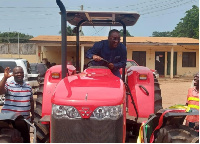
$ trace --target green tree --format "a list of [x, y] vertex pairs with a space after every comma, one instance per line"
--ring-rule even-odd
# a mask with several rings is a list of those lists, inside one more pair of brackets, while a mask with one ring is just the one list
[[198, 7], [194, 5], [193, 4], [192, 9], [191, 9], [187, 11], [186, 10], [186, 15], [185, 17], [181, 19], [181, 23], [180, 21], [172, 32], [172, 36], [175, 37], [186, 37], [199, 39], [199, 7]]
[[[1, 33], [0, 31], [0, 43], [18, 43], [18, 32], [5, 32]], [[33, 38], [33, 37], [32, 35], [28, 35], [21, 33], [19, 33], [19, 43], [25, 43], [29, 41], [29, 39]]]
[[[76, 28], [77, 27], [73, 28], [72, 27], [68, 25], [66, 29], [67, 36], [75, 36], [76, 34]], [[61, 34], [61, 31], [59, 31], [59, 34]], [[83, 31], [81, 35], [85, 35], [83, 33]]]
[[153, 37], [186, 37], [199, 39], [199, 7], [193, 5], [191, 10], [186, 11], [186, 15], [185, 17], [180, 19], [182, 21], [180, 21], [172, 32], [166, 31], [168, 32], [160, 32], [154, 31], [152, 34]]
[[162, 32], [154, 31], [152, 34], [153, 37], [171, 37], [171, 32], [167, 31], [166, 32]]
[[[126, 31], [126, 36], [129, 37], [134, 37], [132, 36], [131, 35], [127, 29]], [[123, 29], [122, 29], [118, 32], [120, 32], [120, 36], [123, 36]]]

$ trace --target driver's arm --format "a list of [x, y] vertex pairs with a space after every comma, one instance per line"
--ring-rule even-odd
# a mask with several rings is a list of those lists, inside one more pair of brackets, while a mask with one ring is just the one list
[[98, 42], [94, 44], [93, 47], [88, 50], [86, 54], [86, 57], [90, 59], [93, 59], [96, 60], [94, 59], [98, 60], [103, 59], [99, 56], [100, 54], [101, 49], [102, 45], [102, 42]]

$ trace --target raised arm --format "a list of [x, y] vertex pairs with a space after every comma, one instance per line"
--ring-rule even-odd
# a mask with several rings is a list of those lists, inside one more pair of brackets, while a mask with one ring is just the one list
[[90, 59], [94, 59], [96, 61], [100, 61], [102, 59], [99, 55], [100, 50], [102, 46], [102, 42], [98, 42], [94, 44], [93, 47], [88, 50], [86, 54], [86, 57]]
[[6, 91], [5, 86], [7, 79], [11, 77], [13, 75], [8, 74], [10, 73], [10, 68], [8, 67], [6, 67], [4, 71], [4, 76], [0, 82], [0, 94], [5, 94]]

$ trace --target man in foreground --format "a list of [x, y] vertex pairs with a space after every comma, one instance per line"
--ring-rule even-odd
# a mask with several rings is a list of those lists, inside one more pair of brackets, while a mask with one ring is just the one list
[[[8, 67], [5, 68], [4, 72], [4, 76], [2, 80], [0, 82], [0, 94], [5, 94], [5, 102], [2, 108], [1, 112], [3, 113], [7, 113], [12, 112], [19, 113], [26, 119], [32, 122], [33, 124], [34, 116], [34, 103], [33, 99], [32, 90], [31, 86], [27, 84], [23, 81], [24, 76], [24, 72], [22, 67], [18, 66], [13, 69], [13, 75], [10, 74], [10, 68]], [[6, 82], [9, 77], [14, 76], [14, 80], [13, 80], [10, 82]], [[32, 116], [30, 118], [30, 112]]]

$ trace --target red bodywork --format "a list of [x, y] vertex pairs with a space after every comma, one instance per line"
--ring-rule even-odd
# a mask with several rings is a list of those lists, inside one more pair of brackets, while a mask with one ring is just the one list
[[[84, 72], [70, 76], [66, 77], [63, 79], [59, 78], [59, 79], [51, 79], [51, 73], [55, 71], [61, 71], [60, 66], [56, 66], [48, 70], [45, 77], [44, 85], [42, 109], [42, 116], [51, 115], [52, 104], [70, 106], [74, 106], [79, 112], [82, 118], [90, 118], [92, 113], [97, 107], [102, 106], [114, 106], [123, 104], [123, 133], [126, 134], [126, 92], [124, 84], [122, 80], [112, 74], [109, 68], [87, 68]], [[82, 115], [80, 110], [87, 107], [90, 111], [87, 115]], [[125, 142], [125, 135], [123, 135], [123, 142]]]
[[[149, 68], [141, 66], [132, 66], [127, 70], [128, 84], [130, 89], [138, 112], [138, 117], [144, 118], [148, 118], [150, 114], [154, 113], [154, 79], [152, 71]], [[132, 104], [131, 105], [131, 101], [130, 96], [128, 99], [129, 115], [132, 116], [136, 117], [136, 113], [134, 108]], [[145, 80], [140, 80], [139, 77], [140, 74], [144, 74], [147, 75], [147, 79]], [[143, 89], [139, 86], [141, 86], [145, 87], [149, 94], [148, 96]]]
[[[125, 142], [126, 132], [126, 92], [124, 84], [122, 80], [112, 74], [112, 72], [107, 68], [100, 67], [88, 68], [84, 72], [66, 77], [63, 79], [59, 78], [55, 79], [51, 77], [52, 72], [57, 72], [61, 74], [61, 66], [59, 65], [51, 68], [47, 71], [45, 77], [43, 94], [42, 113], [42, 117], [46, 115], [51, 115], [52, 111], [52, 104], [70, 106], [72, 106], [76, 108], [83, 119], [88, 119], [96, 108], [100, 106], [114, 106], [123, 104], [123, 138], [123, 142]], [[127, 71], [128, 84], [130, 88], [138, 112], [138, 116], [142, 118], [148, 118], [150, 114], [154, 113], [154, 81], [153, 74], [151, 70], [145, 67], [141, 66], [131, 66]], [[131, 102], [131, 98], [129, 96], [128, 101], [128, 107], [129, 115], [136, 117], [136, 113], [134, 108]], [[147, 80], [139, 80], [139, 74], [147, 74]], [[140, 88], [140, 84], [148, 90], [149, 94], [148, 97], [145, 93], [144, 90]], [[80, 111], [84, 109], [89, 109], [87, 116]]]
[[[47, 73], [46, 71], [44, 82], [43, 95], [42, 112], [42, 116], [46, 115], [50, 115], [51, 111], [51, 105], [52, 107], [51, 98], [52, 97], [54, 90], [55, 92], [55, 88], [59, 81], [60, 83], [61, 79], [61, 65], [57, 65], [55, 66], [54, 66], [47, 70]], [[69, 69], [69, 74], [75, 73], [76, 68], [75, 70], [71, 65], [67, 65], [67, 66]], [[59, 78], [55, 79], [51, 77], [52, 73], [59, 73]], [[66, 75], [68, 75], [67, 72]]]

